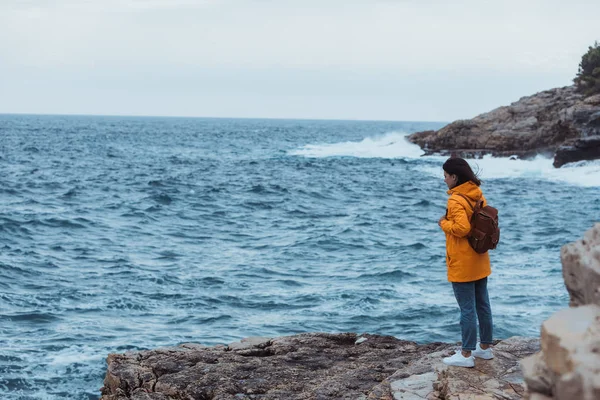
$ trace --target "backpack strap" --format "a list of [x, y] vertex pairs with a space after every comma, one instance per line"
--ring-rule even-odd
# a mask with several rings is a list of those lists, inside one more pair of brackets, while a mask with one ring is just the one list
[[474, 207], [470, 202], [468, 198], [464, 195], [460, 193], [454, 193], [457, 195], [465, 199], [471, 208], [471, 209], [473, 212], [475, 208]]

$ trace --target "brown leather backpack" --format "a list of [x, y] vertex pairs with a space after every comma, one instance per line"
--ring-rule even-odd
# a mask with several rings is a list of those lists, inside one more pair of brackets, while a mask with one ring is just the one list
[[492, 249], [495, 249], [499, 241], [500, 235], [500, 229], [498, 223], [498, 210], [488, 205], [484, 206], [482, 200], [477, 201], [474, 207], [469, 198], [459, 193], [455, 193], [464, 198], [470, 206], [473, 212], [470, 222], [471, 229], [467, 236], [469, 243], [476, 253], [482, 254]]

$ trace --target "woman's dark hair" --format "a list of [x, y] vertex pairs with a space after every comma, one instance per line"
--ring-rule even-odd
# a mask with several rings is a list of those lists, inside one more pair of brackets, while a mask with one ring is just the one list
[[443, 165], [443, 170], [452, 175], [456, 175], [458, 179], [457, 186], [469, 181], [470, 181], [479, 186], [481, 185], [481, 182], [471, 168], [467, 161], [459, 157], [450, 157]]

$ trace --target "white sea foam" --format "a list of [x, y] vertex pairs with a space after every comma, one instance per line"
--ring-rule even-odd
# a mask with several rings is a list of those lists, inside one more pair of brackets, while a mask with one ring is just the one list
[[94, 349], [88, 346], [71, 346], [71, 347], [49, 354], [47, 360], [48, 364], [55, 367], [63, 367], [78, 363], [79, 364], [85, 364], [91, 361], [98, 361], [102, 360], [104, 356], [102, 354], [98, 354], [97, 349]]
[[420, 156], [424, 153], [418, 146], [411, 143], [406, 140], [406, 133], [400, 132], [390, 132], [381, 136], [372, 137], [368, 137], [358, 142], [346, 142], [327, 144], [306, 145], [300, 149], [289, 152], [290, 155], [295, 155], [318, 158], [340, 156], [367, 158], [416, 158]]
[[[498, 158], [487, 156], [482, 159], [469, 159], [468, 161], [475, 171], [479, 171], [479, 175], [482, 180], [499, 179], [519, 178], [539, 180], [545, 180], [587, 187], [600, 187], [600, 160], [579, 162], [565, 165], [561, 168], [556, 168], [552, 166], [553, 160], [545, 157], [539, 156], [531, 160], [512, 160], [508, 158]], [[432, 165], [429, 163], [423, 166], [422, 171], [431, 175], [440, 177], [441, 173], [441, 165], [446, 157], [435, 157], [440, 165]]]
[[[474, 169], [480, 171], [480, 177], [484, 180], [494, 179], [521, 178], [539, 180], [547, 180], [587, 187], [600, 187], [600, 160], [579, 162], [566, 165], [558, 169], [552, 166], [553, 159], [540, 156], [531, 160], [500, 158], [488, 156], [481, 159], [472, 159], [468, 160]], [[288, 154], [317, 158], [341, 156], [368, 158], [397, 158], [427, 160], [421, 168], [423, 172], [438, 177], [441, 173], [441, 166], [447, 157], [435, 156], [422, 158], [423, 152], [420, 147], [407, 141], [406, 138], [407, 134], [400, 132], [391, 132], [381, 136], [367, 137], [361, 141], [324, 144], [307, 145], [297, 150], [292, 151]]]

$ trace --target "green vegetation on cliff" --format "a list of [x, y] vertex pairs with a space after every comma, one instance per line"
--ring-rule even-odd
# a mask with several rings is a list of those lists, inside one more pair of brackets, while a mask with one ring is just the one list
[[579, 66], [578, 73], [574, 81], [578, 90], [586, 95], [590, 95], [600, 93], [600, 43], [596, 42], [595, 41], [594, 46], [590, 46], [586, 54], [583, 55]]

